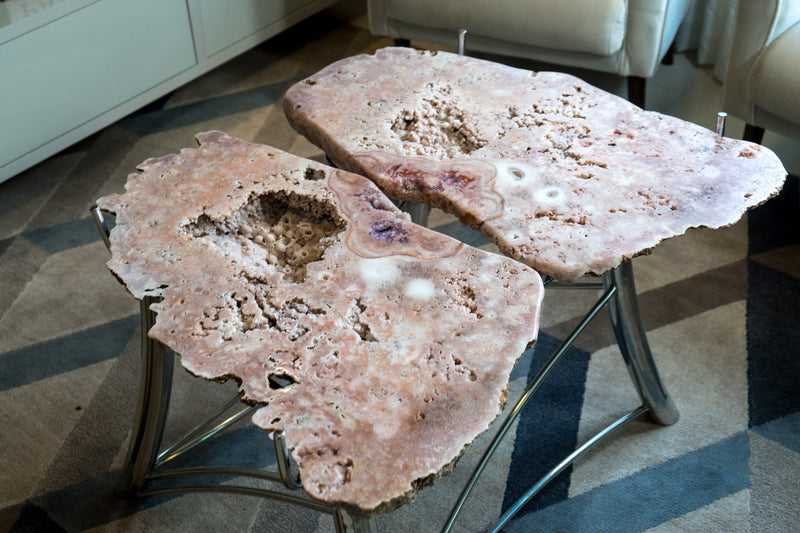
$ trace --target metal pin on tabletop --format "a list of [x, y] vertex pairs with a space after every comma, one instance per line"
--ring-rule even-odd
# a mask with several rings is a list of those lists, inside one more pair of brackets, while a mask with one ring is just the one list
[[458, 55], [465, 55], [465, 47], [467, 30], [464, 28], [458, 29]]
[[102, 211], [99, 207], [95, 205], [90, 210], [94, 221], [96, 226], [107, 249], [110, 249], [110, 242], [109, 237], [110, 231], [106, 222], [103, 215]]
[[727, 114], [726, 112], [721, 111], [717, 113], [716, 126], [715, 131], [717, 135], [721, 137], [724, 136]]

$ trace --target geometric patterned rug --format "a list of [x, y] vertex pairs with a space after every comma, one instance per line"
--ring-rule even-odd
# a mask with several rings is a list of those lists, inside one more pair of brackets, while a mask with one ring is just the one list
[[[279, 99], [290, 84], [341, 58], [389, 44], [359, 28], [319, 14], [0, 186], [0, 531], [235, 531], [322, 532], [334, 530], [331, 516], [272, 501], [237, 495], [196, 494], [128, 501], [115, 497], [114, 488], [126, 451], [135, 404], [140, 340], [138, 305], [104, 267], [108, 256], [88, 213], [97, 197], [122, 190], [126, 177], [142, 160], [193, 146], [196, 132], [215, 129], [321, 161], [319, 150], [293, 132], [283, 116]], [[790, 177], [782, 194], [731, 227], [714, 231], [699, 229], [670, 240], [634, 262], [643, 318], [660, 372], [682, 415], [676, 424], [665, 428], [641, 419], [626, 426], [557, 477], [507, 526], [506, 531], [621, 532], [723, 531], [786, 532], [800, 530], [800, 218], [798, 179]], [[595, 432], [639, 404], [605, 315], [600, 315], [550, 374], [507, 436], [471, 496], [453, 531], [485, 531], [540, 475]], [[488, 433], [477, 440], [450, 475], [422, 491], [415, 502], [377, 520], [382, 532], [437, 532], [488, 442]], [[598, 295], [552, 289], [545, 298], [539, 342], [521, 358], [510, 383], [509, 404], [513, 403], [550, 353], [566, 337]], [[275, 464], [267, 434], [246, 421], [199, 448], [186, 460], [261, 468]], [[189, 427], [233, 392], [234, 384], [206, 383], [177, 368], [167, 440]], [[473, 245], [495, 250], [485, 239], [440, 212], [434, 212], [429, 225]]]

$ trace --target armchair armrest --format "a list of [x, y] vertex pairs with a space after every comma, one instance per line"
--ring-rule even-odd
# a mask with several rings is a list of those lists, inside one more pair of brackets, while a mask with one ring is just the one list
[[728, 64], [723, 87], [723, 109], [751, 124], [755, 122], [754, 109], [750, 95], [751, 88], [750, 81], [754, 65], [764, 49], [780, 35], [800, 21], [800, 0], [739, 0], [735, 17], [733, 35]]
[[[661, 0], [657, 1], [647, 0], [629, 0], [628, 5], [627, 37], [625, 45], [628, 50], [626, 57], [629, 64], [627, 68], [622, 70], [634, 75], [647, 78], [653, 75], [659, 63], [671, 45], [681, 23], [685, 17], [689, 7], [689, 0]], [[654, 34], [659, 36], [657, 40], [653, 39]]]

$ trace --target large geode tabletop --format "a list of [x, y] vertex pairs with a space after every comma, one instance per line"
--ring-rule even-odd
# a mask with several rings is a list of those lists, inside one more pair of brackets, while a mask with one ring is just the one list
[[174, 349], [189, 372], [210, 379], [238, 379], [244, 399], [263, 404], [253, 421], [267, 430], [284, 429], [306, 491], [313, 497], [365, 515], [385, 511], [412, 498], [418, 488], [446, 472], [467, 445], [491, 423], [504, 403], [508, 378], [517, 359], [536, 337], [543, 286], [537, 273], [513, 260], [470, 247], [410, 222], [368, 179], [263, 146], [235, 139], [218, 131], [198, 135], [201, 147], [143, 162], [138, 173], [129, 176], [125, 193], [101, 198], [97, 205], [116, 214], [109, 266], [137, 299], [147, 295], [164, 297], [154, 308], [158, 319], [149, 334]]
[[293, 127], [323, 149], [337, 166], [369, 176], [392, 198], [424, 202], [457, 214], [464, 223], [478, 228], [506, 254], [558, 279], [572, 280], [585, 273], [601, 273], [671, 237], [697, 226], [718, 227], [734, 224], [746, 210], [779, 192], [786, 174], [776, 155], [758, 145], [716, 136], [714, 132], [676, 118], [642, 110], [628, 102], [566, 74], [522, 70], [474, 58], [402, 48], [386, 48], [373, 55], [360, 55], [338, 61], [288, 89], [283, 107]]

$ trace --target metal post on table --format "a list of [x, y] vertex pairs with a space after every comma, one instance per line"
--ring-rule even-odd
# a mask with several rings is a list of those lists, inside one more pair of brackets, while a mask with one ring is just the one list
[[715, 132], [719, 137], [723, 137], [724, 135], [727, 117], [727, 112], [721, 111], [717, 113]]
[[103, 214], [100, 208], [95, 205], [90, 210], [91, 213], [96, 226], [107, 249], [110, 250], [110, 239], [109, 237], [110, 231], [106, 222]]

